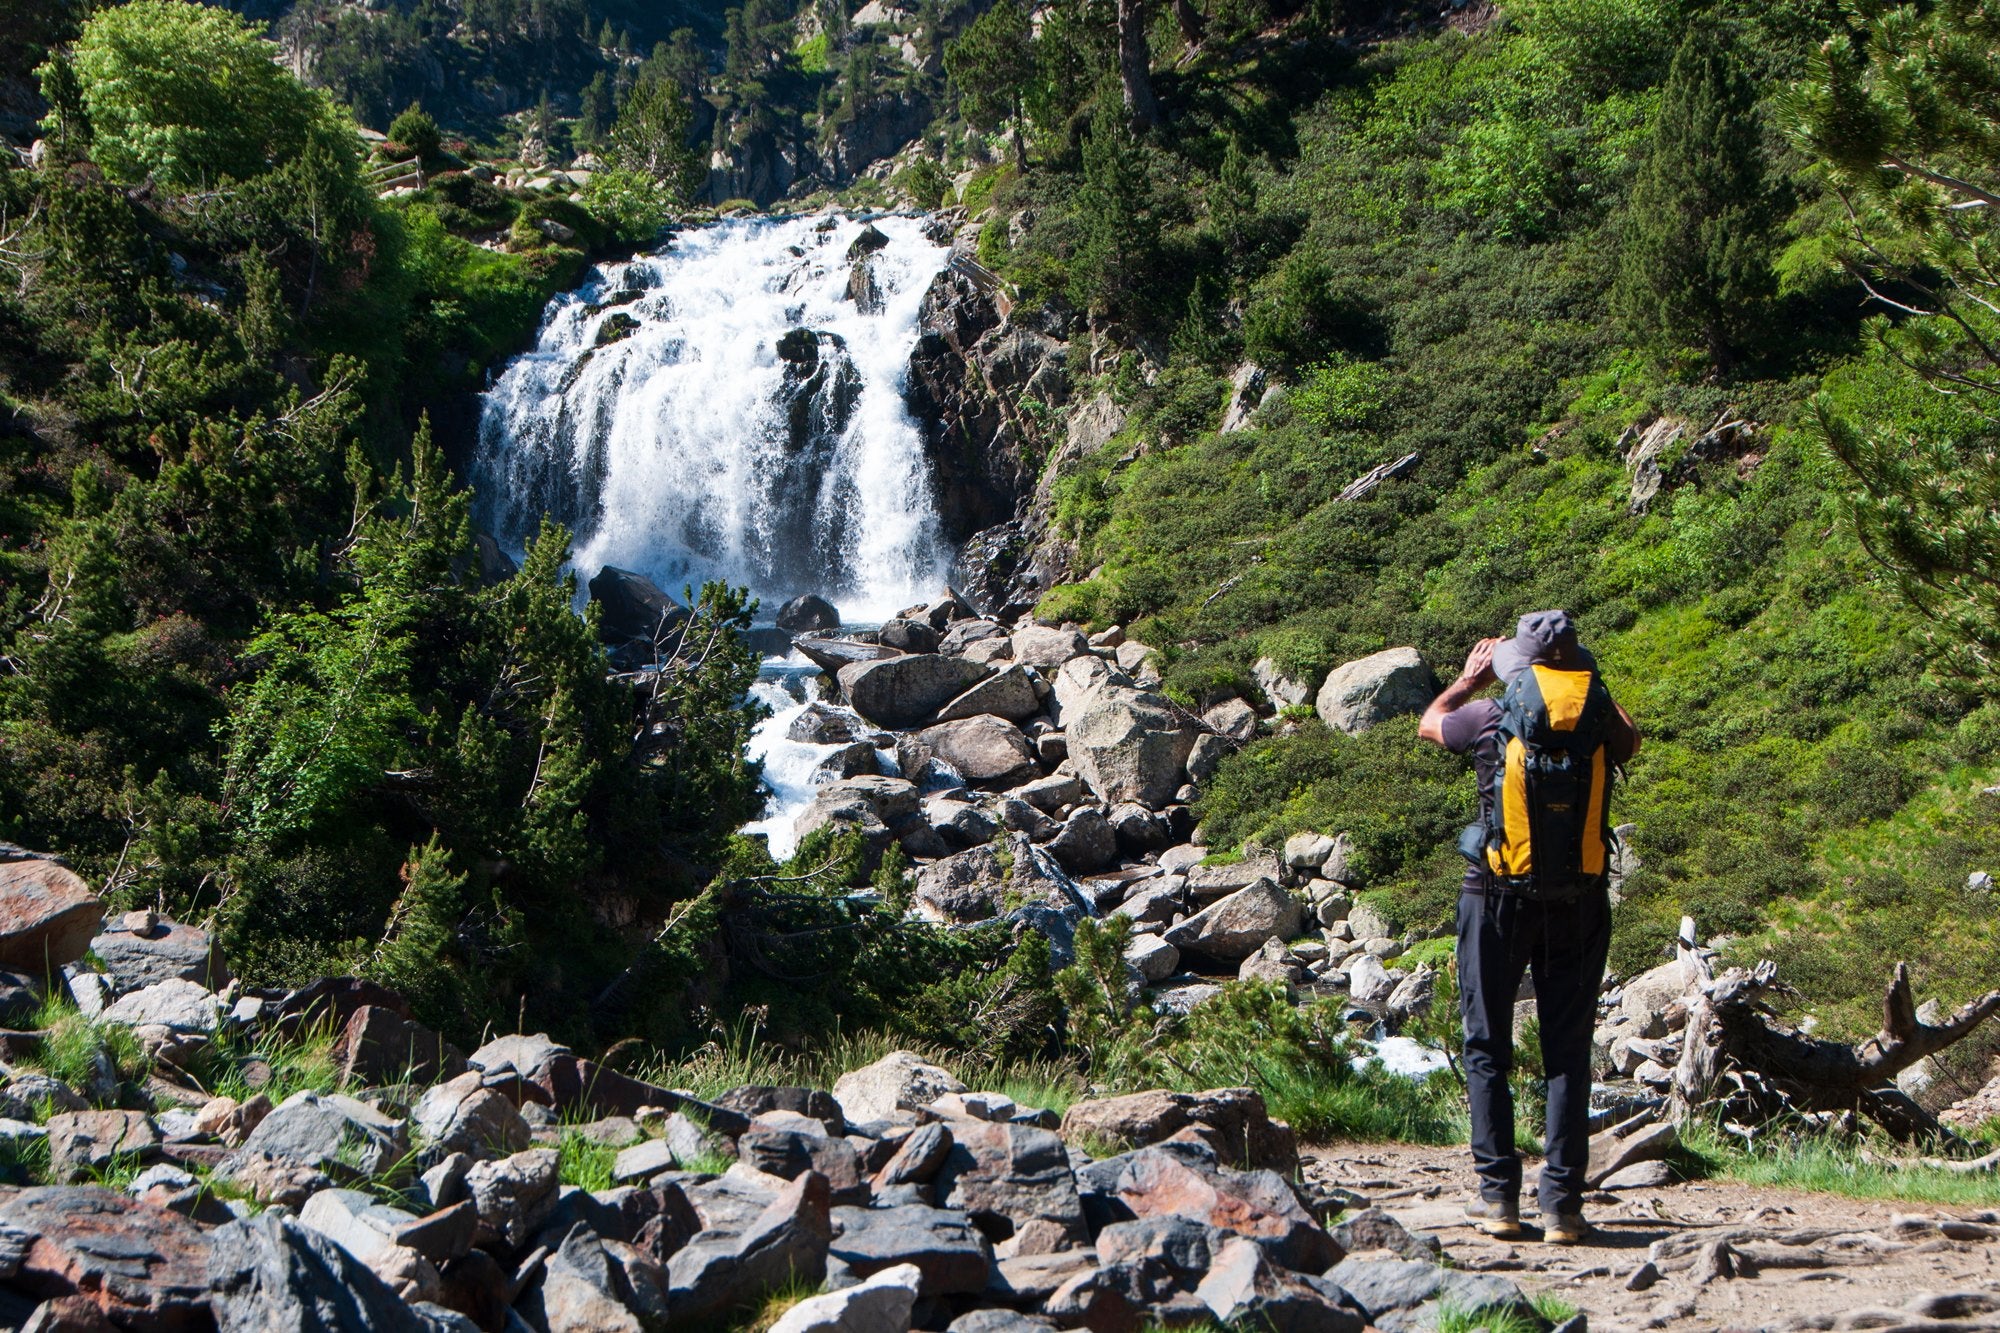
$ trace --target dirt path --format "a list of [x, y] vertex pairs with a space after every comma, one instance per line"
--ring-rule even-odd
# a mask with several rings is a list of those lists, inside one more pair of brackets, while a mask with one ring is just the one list
[[[1897, 1202], [1859, 1200], [1726, 1183], [1698, 1182], [1592, 1196], [1586, 1210], [1601, 1234], [1593, 1243], [1572, 1247], [1490, 1240], [1462, 1223], [1462, 1209], [1472, 1184], [1466, 1149], [1348, 1143], [1306, 1149], [1308, 1176], [1364, 1194], [1415, 1232], [1434, 1234], [1460, 1268], [1509, 1274], [1530, 1294], [1550, 1292], [1587, 1314], [1592, 1330], [1713, 1330], [1883, 1329], [1952, 1331], [2000, 1329], [2000, 1213]], [[1650, 1257], [1662, 1274], [1642, 1291], [1627, 1285]]]

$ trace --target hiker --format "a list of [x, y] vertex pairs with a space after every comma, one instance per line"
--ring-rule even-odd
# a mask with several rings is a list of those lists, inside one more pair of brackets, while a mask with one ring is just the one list
[[[1581, 1206], [1588, 1166], [1592, 1035], [1610, 936], [1608, 791], [1614, 770], [1637, 753], [1639, 730], [1604, 686], [1566, 611], [1548, 610], [1523, 615], [1513, 639], [1484, 639], [1471, 650], [1461, 674], [1429, 705], [1420, 722], [1420, 737], [1475, 760], [1481, 818], [1460, 839], [1468, 864], [1458, 908], [1456, 953], [1478, 1197], [1467, 1206], [1467, 1220], [1487, 1234], [1508, 1239], [1522, 1235], [1519, 1206], [1522, 1178], [1510, 1084], [1515, 1004], [1524, 968], [1532, 972], [1547, 1085], [1546, 1156], [1538, 1194], [1545, 1240], [1573, 1244], [1589, 1234]], [[1498, 699], [1476, 697], [1497, 681], [1505, 688]]]

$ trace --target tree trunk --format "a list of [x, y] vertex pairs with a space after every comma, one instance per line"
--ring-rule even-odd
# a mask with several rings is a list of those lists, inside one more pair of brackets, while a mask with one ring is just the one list
[[1145, 0], [1117, 0], [1118, 66], [1123, 89], [1124, 104], [1133, 125], [1137, 129], [1151, 128], [1159, 124], [1159, 111], [1150, 85], [1150, 54], [1146, 31], [1148, 15]]
[[1190, 0], [1173, 0], [1174, 15], [1187, 50], [1191, 52], [1199, 45], [1205, 32], [1206, 19]]
[[1901, 1141], [1938, 1136], [1941, 1127], [1935, 1118], [1894, 1087], [1893, 1079], [1903, 1070], [1959, 1040], [2000, 1009], [2000, 990], [1965, 1004], [1941, 1024], [1925, 1024], [1917, 1018], [1906, 965], [1899, 963], [1884, 998], [1882, 1031], [1857, 1046], [1811, 1037], [1771, 1018], [1762, 1005], [1763, 996], [1776, 986], [1776, 966], [1767, 960], [1750, 971], [1735, 967], [1712, 981], [1693, 976], [1682, 1054], [1672, 1085], [1669, 1115], [1678, 1124], [1714, 1102], [1719, 1085], [1733, 1079], [1738, 1090], [1724, 1098], [1737, 1113], [1766, 1117], [1784, 1112], [1856, 1112], [1870, 1117]]

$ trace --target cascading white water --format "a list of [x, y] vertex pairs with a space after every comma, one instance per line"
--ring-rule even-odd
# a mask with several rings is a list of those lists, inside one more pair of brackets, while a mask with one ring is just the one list
[[[878, 621], [938, 593], [946, 566], [919, 429], [906, 410], [903, 390], [924, 293], [948, 252], [924, 238], [920, 219], [822, 217], [727, 222], [680, 234], [664, 252], [596, 269], [587, 284], [550, 304], [535, 349], [512, 363], [486, 396], [473, 472], [483, 521], [500, 541], [518, 551], [548, 514], [575, 533], [574, 563], [585, 580], [607, 564], [643, 572], [672, 594], [712, 578], [751, 588], [768, 619], [783, 601], [806, 591], [828, 596], [849, 622]], [[792, 851], [794, 819], [812, 798], [821, 760], [836, 747], [788, 739], [817, 669], [797, 655], [768, 660], [753, 695], [773, 710], [748, 745], [771, 791], [765, 817], [745, 831], [764, 834], [779, 857]], [[855, 242], [871, 224], [888, 242], [864, 260], [872, 291], [864, 307], [849, 294]]]
[[[585, 286], [551, 303], [534, 350], [513, 362], [486, 396], [474, 472], [483, 518], [501, 542], [518, 550], [546, 513], [573, 528], [576, 566], [585, 579], [605, 564], [638, 570], [673, 594], [711, 578], [749, 587], [770, 615], [783, 600], [806, 591], [829, 596], [850, 621], [878, 620], [937, 593], [945, 565], [918, 426], [905, 409], [903, 389], [923, 294], [948, 252], [924, 238], [920, 219], [822, 217], [725, 222], [679, 234], [664, 252], [598, 268]], [[880, 300], [872, 313], [849, 297], [850, 248], [871, 224], [889, 239], [866, 263]]]

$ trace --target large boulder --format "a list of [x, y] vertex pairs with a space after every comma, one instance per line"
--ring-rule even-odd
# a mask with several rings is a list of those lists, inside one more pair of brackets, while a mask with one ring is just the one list
[[863, 1277], [907, 1264], [919, 1270], [921, 1295], [927, 1298], [949, 1295], [976, 1295], [985, 1290], [991, 1279], [994, 1260], [990, 1243], [965, 1212], [915, 1205], [882, 1208], [841, 1207], [832, 1213], [836, 1233], [829, 1254]]
[[1181, 721], [1159, 697], [1108, 686], [1087, 697], [1075, 719], [1065, 719], [1067, 745], [1078, 774], [1104, 799], [1114, 802], [1132, 801], [1154, 810], [1168, 805], [1183, 782], [1185, 765], [1197, 733]]
[[1221, 899], [1165, 932], [1165, 941], [1182, 950], [1225, 961], [1242, 961], [1271, 939], [1290, 940], [1300, 933], [1304, 918], [1304, 906], [1267, 877]]
[[877, 643], [817, 634], [800, 634], [793, 639], [793, 647], [827, 673], [836, 674], [845, 667], [861, 663], [893, 659], [902, 655], [898, 650]]
[[445, 1324], [405, 1303], [380, 1277], [333, 1240], [281, 1212], [266, 1212], [219, 1227], [208, 1240], [207, 1294], [219, 1333], [319, 1333], [334, 1330], [368, 1330], [372, 1333], [443, 1333]]
[[1224, 1328], [1251, 1327], [1274, 1333], [1362, 1333], [1368, 1321], [1347, 1303], [1346, 1293], [1336, 1284], [1319, 1277], [1288, 1272], [1274, 1264], [1263, 1249], [1249, 1239], [1233, 1238], [1223, 1242], [1195, 1293]]
[[939, 1206], [964, 1210], [989, 1233], [1016, 1239], [1017, 1253], [1047, 1252], [1079, 1243], [1085, 1236], [1080, 1198], [1064, 1144], [1055, 1133], [1023, 1124], [997, 1123], [967, 1119], [952, 1122], [954, 1142], [933, 1184]]
[[130, 913], [90, 941], [90, 950], [117, 991], [132, 990], [170, 979], [197, 983], [211, 990], [220, 990], [230, 979], [220, 953], [208, 933], [192, 926], [154, 919], [151, 912]]
[[839, 684], [850, 705], [865, 718], [884, 727], [905, 728], [925, 725], [940, 709], [989, 674], [986, 666], [965, 659], [937, 654], [916, 654], [845, 665], [838, 670]]
[[406, 1124], [350, 1097], [301, 1089], [274, 1108], [248, 1136], [236, 1157], [245, 1160], [261, 1155], [334, 1174], [375, 1176], [402, 1162], [410, 1149]]
[[413, 1120], [425, 1144], [442, 1152], [462, 1152], [475, 1157], [506, 1155], [528, 1149], [531, 1137], [530, 1129], [513, 1102], [500, 1092], [483, 1086], [483, 1075], [473, 1070], [427, 1089], [415, 1107]]
[[381, 1006], [365, 1005], [355, 1011], [329, 1053], [345, 1084], [378, 1085], [403, 1083], [419, 1085], [455, 1077], [468, 1069], [463, 1054], [431, 1029]]
[[938, 714], [940, 722], [989, 714], [1018, 723], [1034, 718], [1042, 711], [1042, 698], [1035, 678], [1024, 666], [1012, 665], [1000, 669], [948, 703]]
[[0, 849], [0, 966], [22, 970], [35, 977], [52, 976], [84, 955], [104, 921], [103, 903], [82, 878], [54, 860], [15, 852], [24, 859], [6, 859], [8, 852]]
[[1040, 772], [1034, 748], [1016, 725], [997, 716], [980, 715], [940, 723], [919, 733], [917, 739], [960, 774], [965, 783], [977, 786], [1008, 786]]
[[1113, 1191], [1118, 1202], [1136, 1218], [1178, 1216], [1255, 1240], [1278, 1262], [1299, 1272], [1318, 1272], [1341, 1259], [1344, 1253], [1337, 1241], [1305, 1210], [1285, 1177], [1272, 1170], [1238, 1171], [1220, 1167], [1190, 1151], [1170, 1151], [1181, 1144], [1151, 1147], [1096, 1165], [1092, 1175], [1114, 1174]]
[[588, 587], [590, 599], [602, 607], [599, 635], [608, 642], [654, 643], [688, 617], [689, 612], [644, 575], [607, 565], [591, 578]]
[[831, 1233], [831, 1202], [826, 1179], [809, 1171], [782, 1189], [738, 1237], [717, 1231], [705, 1232], [673, 1256], [668, 1267], [670, 1320], [678, 1326], [708, 1324], [727, 1312], [791, 1283], [817, 1284], [824, 1280]]
[[1064, 1115], [1060, 1132], [1066, 1141], [1117, 1144], [1129, 1148], [1149, 1146], [1188, 1131], [1214, 1149], [1219, 1160], [1231, 1166], [1292, 1173], [1299, 1165], [1296, 1138], [1288, 1124], [1270, 1118], [1261, 1094], [1250, 1088], [1225, 1088], [1190, 1094], [1158, 1090], [1073, 1104]]
[[210, 1239], [199, 1225], [182, 1215], [97, 1186], [60, 1186], [22, 1190], [0, 1205], [0, 1235], [6, 1239], [7, 1286], [51, 1298], [78, 1294], [93, 1304], [118, 1328], [167, 1331], [207, 1327], [209, 1299], [207, 1261]]
[[1072, 874], [1088, 874], [1109, 866], [1117, 858], [1118, 844], [1115, 832], [1103, 813], [1094, 806], [1083, 806], [1073, 811], [1047, 845], [1047, 849], [1064, 869]]
[[1071, 659], [1090, 653], [1090, 642], [1080, 631], [1029, 624], [1015, 631], [1012, 636], [1013, 660], [1022, 665], [1036, 667], [1050, 673], [1055, 672]]
[[841, 624], [839, 610], [827, 600], [816, 595], [806, 594], [792, 599], [783, 605], [777, 614], [775, 623], [778, 628], [793, 633], [836, 630]]
[[930, 1104], [947, 1093], [967, 1091], [966, 1086], [947, 1071], [908, 1051], [895, 1051], [866, 1067], [843, 1074], [834, 1084], [833, 1094], [850, 1124], [895, 1120]]
[[1396, 647], [1341, 665], [1328, 674], [1316, 697], [1316, 710], [1327, 727], [1356, 735], [1392, 717], [1423, 712], [1439, 690], [1432, 668], [1413, 647]]
[[929, 918], [943, 922], [972, 922], [988, 920], [998, 915], [1006, 887], [1006, 872], [996, 848], [982, 844], [926, 865], [918, 872], [912, 899], [917, 909]]

